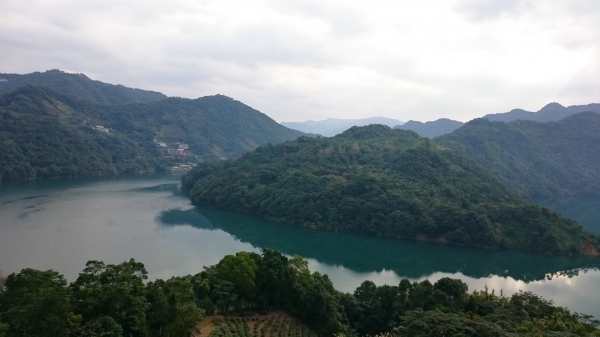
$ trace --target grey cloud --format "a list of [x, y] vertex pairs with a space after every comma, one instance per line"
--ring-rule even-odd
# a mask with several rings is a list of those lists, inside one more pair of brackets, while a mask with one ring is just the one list
[[464, 15], [471, 20], [476, 21], [480, 21], [490, 19], [496, 19], [504, 15], [517, 16], [525, 11], [534, 8], [533, 3], [529, 0], [460, 0], [455, 7], [456, 10]]
[[307, 18], [313, 18], [321, 20], [327, 23], [330, 27], [332, 32], [339, 37], [351, 37], [360, 35], [369, 31], [370, 27], [360, 9], [352, 6], [350, 2], [345, 2], [335, 5], [322, 1], [308, 0], [294, 0], [286, 1], [272, 0], [270, 3], [282, 12], [288, 15], [300, 15]]

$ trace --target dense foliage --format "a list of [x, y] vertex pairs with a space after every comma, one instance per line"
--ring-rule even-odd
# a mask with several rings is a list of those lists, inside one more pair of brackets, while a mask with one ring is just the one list
[[5, 93], [27, 85], [42, 86], [50, 88], [61, 93], [75, 96], [101, 104], [115, 104], [142, 103], [160, 100], [167, 98], [164, 94], [157, 92], [130, 88], [120, 85], [114, 85], [92, 80], [83, 74], [72, 74], [63, 72], [59, 70], [50, 70], [42, 73], [38, 72], [23, 75], [17, 74], [0, 74], [0, 78], [7, 81], [0, 81], [0, 93]]
[[[302, 133], [281, 126], [263, 114], [225, 96], [214, 96], [193, 100], [171, 98], [152, 103], [104, 106], [72, 96], [61, 95], [47, 88], [27, 86], [0, 96], [0, 180], [28, 179], [54, 177], [90, 176], [154, 170], [163, 168], [175, 159], [167, 157], [167, 150], [158, 146], [155, 139], [172, 144], [181, 141], [189, 143], [190, 151], [202, 158], [227, 158], [237, 156], [262, 144], [294, 139]], [[101, 132], [93, 128], [98, 125], [108, 128], [109, 133]]]
[[75, 111], [61, 101], [59, 95], [36, 87], [28, 87], [0, 96], [0, 180], [8, 180], [84, 176], [96, 176], [129, 172], [151, 171], [159, 167], [157, 150], [154, 145], [145, 148], [122, 133], [117, 132], [103, 133], [92, 129], [89, 120], [86, 126], [86, 116]]
[[[299, 256], [289, 258], [276, 251], [265, 249], [261, 254], [244, 252], [226, 256], [218, 263], [193, 276], [172, 278], [166, 281], [158, 280], [144, 284], [146, 270], [142, 264], [133, 260], [116, 265], [91, 260], [75, 282], [69, 285], [58, 272], [26, 269], [8, 276], [0, 294], [0, 336], [189, 336], [195, 332], [198, 323], [205, 313], [233, 316], [224, 320], [214, 319], [213, 337], [239, 336], [244, 337], [302, 337], [342, 335], [374, 335], [383, 333], [398, 336], [599, 336], [598, 321], [589, 316], [573, 313], [529, 292], [518, 292], [509, 297], [488, 290], [469, 292], [467, 286], [460, 280], [443, 278], [432, 284], [428, 280], [414, 282], [404, 279], [397, 285], [376, 286], [372, 281], [365, 281], [351, 294], [336, 291], [327, 275], [310, 272], [307, 261]], [[283, 315], [260, 318], [254, 314], [282, 310], [311, 327], [312, 331]], [[239, 318], [241, 314], [255, 317]]]
[[518, 121], [509, 123], [491, 122], [485, 119], [473, 120], [451, 134], [436, 138], [439, 142], [469, 157], [490, 170], [507, 183], [528, 197], [534, 198], [554, 196], [600, 196], [600, 155], [597, 150], [600, 146], [600, 114], [591, 112], [577, 114], [556, 122], [540, 123], [528, 121]]
[[198, 166], [183, 178], [184, 188], [192, 188], [191, 197], [194, 202], [213, 205], [230, 210], [254, 214], [293, 224], [334, 231], [348, 231], [395, 237], [434, 239], [458, 244], [504, 248], [515, 248], [564, 253], [579, 253], [581, 246], [581, 226], [546, 209], [521, 200], [488, 171], [465, 157], [415, 133], [377, 125], [359, 128], [355, 127], [333, 138], [319, 139], [301, 138], [297, 141], [265, 146], [236, 160], [222, 163], [206, 163]]
[[178, 337], [189, 335], [195, 328], [197, 322], [203, 317], [204, 313], [196, 304], [192, 285], [189, 278], [174, 277], [166, 281], [160, 280], [144, 284], [147, 273], [142, 263], [131, 260], [117, 265], [105, 264], [99, 261], [90, 261], [74, 283], [68, 285], [63, 276], [54, 271], [40, 271], [28, 268], [7, 277], [0, 291], [0, 336], [90, 336], [123, 337], [142, 336]]

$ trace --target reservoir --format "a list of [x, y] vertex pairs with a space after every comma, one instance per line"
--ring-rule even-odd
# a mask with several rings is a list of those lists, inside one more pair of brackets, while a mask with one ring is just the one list
[[[194, 206], [180, 188], [179, 175], [155, 174], [144, 176], [123, 176], [107, 178], [63, 179], [22, 182], [7, 182], [0, 184], [0, 272], [4, 276], [28, 267], [43, 270], [54, 269], [73, 282], [88, 260], [99, 260], [109, 263], [119, 263], [132, 258], [144, 263], [151, 279], [199, 273], [206, 266], [215, 264], [226, 255], [241, 251], [260, 252], [261, 247], [276, 249], [289, 256], [297, 254], [307, 258], [311, 270], [328, 274], [339, 291], [351, 292], [365, 280], [371, 280], [379, 285], [386, 284], [397, 285], [403, 277], [415, 282], [427, 279], [433, 282], [443, 277], [459, 278], [469, 285], [469, 291], [487, 288], [509, 295], [520, 290], [531, 291], [573, 311], [590, 314], [600, 319], [600, 258], [553, 256], [531, 252], [487, 250], [342, 233], [322, 232], [276, 223], [248, 215], [232, 213], [204, 206]], [[555, 200], [546, 202], [549, 206], [568, 207]], [[591, 202], [585, 209], [595, 209]]]

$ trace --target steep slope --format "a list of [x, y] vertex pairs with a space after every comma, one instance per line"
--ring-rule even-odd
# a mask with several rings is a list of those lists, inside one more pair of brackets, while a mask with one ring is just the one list
[[17, 74], [0, 74], [0, 93], [5, 93], [27, 85], [36, 85], [48, 87], [60, 93], [65, 94], [72, 95], [101, 104], [116, 104], [141, 103], [161, 100], [167, 97], [162, 93], [138, 89], [134, 89], [119, 85], [114, 85], [92, 80], [83, 74], [72, 74], [56, 70], [50, 70], [42, 73], [38, 72], [23, 75]]
[[394, 126], [394, 129], [410, 130], [415, 132], [423, 137], [433, 138], [445, 134], [450, 133], [459, 128], [464, 124], [462, 122], [444, 118], [433, 121], [424, 122], [415, 121], [411, 120], [406, 123], [402, 125], [398, 125]]
[[[201, 159], [236, 157], [260, 145], [294, 139], [304, 133], [283, 127], [265, 115], [233, 99], [220, 95], [194, 99], [171, 98], [155, 102], [123, 105], [102, 105], [72, 96], [59, 94], [49, 88], [27, 86], [0, 96], [0, 110], [2, 117], [0, 133], [3, 179], [29, 179], [43, 177], [110, 174], [132, 171], [145, 171], [151, 168], [160, 168], [168, 163], [166, 148], [159, 148], [154, 139], [170, 144], [181, 142], [188, 142], [190, 151]], [[92, 162], [94, 168], [70, 170], [70, 166], [82, 166]], [[98, 125], [106, 128], [107, 133], [93, 129]], [[140, 165], [129, 163], [140, 159]]]
[[261, 147], [233, 161], [201, 164], [182, 179], [185, 188], [192, 188], [191, 197], [194, 202], [213, 205], [230, 210], [254, 214], [274, 219], [278, 221], [320, 229], [432, 240], [475, 246], [530, 249], [549, 252], [578, 253], [581, 248], [581, 226], [552, 212], [521, 200], [488, 171], [464, 157], [412, 132], [392, 129], [379, 125], [355, 127], [335, 137], [320, 139], [301, 138], [296, 141], [272, 146]]
[[521, 109], [514, 109], [509, 112], [503, 113], [489, 114], [482, 117], [492, 121], [510, 122], [518, 120], [529, 120], [539, 122], [557, 121], [577, 113], [590, 111], [600, 113], [600, 104], [577, 105], [565, 107], [557, 103], [549, 103], [537, 112], [532, 112]]
[[109, 108], [109, 115], [126, 115], [132, 124], [127, 126], [117, 119], [110, 120], [109, 126], [128, 132], [136, 128], [148, 130], [155, 134], [156, 138], [163, 139], [168, 142], [181, 141], [189, 143], [191, 151], [204, 158], [231, 158], [236, 157], [247, 151], [268, 143], [278, 143], [288, 140], [293, 140], [305, 134], [299, 131], [289, 129], [279, 124], [264, 114], [238, 101], [222, 95], [216, 95], [194, 99], [172, 98], [146, 104], [135, 104]]
[[600, 146], [600, 115], [592, 112], [586, 112], [577, 114], [556, 122], [540, 123], [529, 121], [517, 121], [509, 123], [491, 122], [485, 119], [473, 120], [451, 134], [436, 139], [441, 143], [471, 158], [489, 169], [508, 184], [520, 191], [524, 195], [535, 198], [542, 197], [575, 195], [584, 196], [600, 196], [600, 155], [597, 150]]
[[391, 127], [403, 124], [401, 121], [394, 119], [383, 117], [369, 117], [371, 118], [357, 119], [337, 119], [331, 118], [319, 121], [291, 122], [282, 122], [281, 124], [289, 128], [301, 131], [308, 133], [319, 134], [323, 136], [330, 137], [337, 135], [354, 126], [363, 126], [373, 124], [379, 124], [386, 125]]
[[8, 180], [81, 176], [97, 176], [130, 172], [139, 172], [155, 170], [158, 166], [156, 149], [145, 149], [122, 133], [113, 131], [109, 133], [95, 131], [90, 121], [85, 115], [77, 112], [60, 100], [57, 94], [33, 87], [26, 87], [8, 94], [0, 95], [0, 180]]

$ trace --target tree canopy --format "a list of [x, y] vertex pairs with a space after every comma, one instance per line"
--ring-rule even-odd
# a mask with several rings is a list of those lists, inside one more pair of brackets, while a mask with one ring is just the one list
[[[264, 249], [262, 254], [244, 252], [226, 256], [216, 265], [207, 267], [196, 275], [154, 281], [144, 284], [146, 273], [143, 264], [132, 260], [115, 265], [90, 260], [75, 282], [68, 285], [63, 276], [56, 272], [26, 269], [8, 276], [0, 298], [0, 336], [89, 336], [122, 337], [137, 336], [162, 337], [191, 336], [205, 313], [232, 316], [243, 316], [283, 310], [311, 328], [319, 336], [361, 336], [387, 333], [394, 336], [599, 336], [599, 321], [588, 315], [576, 314], [530, 292], [520, 292], [507, 296], [487, 290], [469, 292], [467, 285], [458, 279], [442, 278], [433, 283], [428, 280], [413, 282], [403, 278], [398, 285], [377, 285], [367, 279], [350, 294], [336, 291], [328, 276], [308, 270], [308, 261], [299, 256], [287, 257], [274, 250]], [[257, 284], [250, 302], [247, 287], [237, 287], [238, 277], [238, 273], [245, 283]], [[247, 336], [252, 334], [239, 325], [236, 330]], [[225, 335], [220, 329], [210, 337]], [[257, 331], [257, 337], [266, 335]]]
[[335, 137], [315, 139], [303, 137], [295, 141], [263, 146], [232, 161], [202, 163], [183, 178], [183, 186], [190, 189], [193, 202], [212, 205], [229, 210], [259, 215], [279, 221], [318, 229], [355, 232], [386, 236], [434, 240], [464, 245], [500, 248], [516, 248], [577, 255], [580, 251], [583, 230], [576, 222], [523, 200], [491, 172], [469, 159], [432, 141], [408, 131], [394, 130], [382, 125], [372, 125], [365, 127], [355, 127]]

